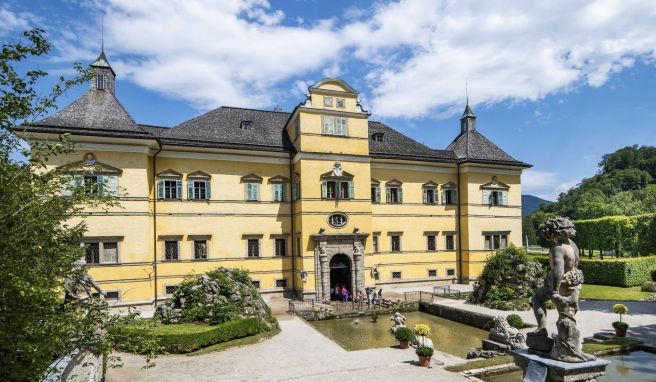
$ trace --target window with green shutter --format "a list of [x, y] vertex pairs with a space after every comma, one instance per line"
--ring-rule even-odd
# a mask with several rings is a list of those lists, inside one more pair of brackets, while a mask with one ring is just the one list
[[285, 184], [283, 183], [276, 183], [272, 185], [273, 190], [273, 201], [275, 201], [280, 202], [285, 201]]
[[253, 182], [246, 182], [245, 185], [245, 197], [247, 201], [259, 201], [259, 183]]

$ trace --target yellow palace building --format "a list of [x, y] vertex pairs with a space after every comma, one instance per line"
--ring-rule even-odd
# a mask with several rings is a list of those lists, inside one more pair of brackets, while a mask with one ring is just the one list
[[327, 78], [310, 87], [308, 97], [291, 112], [220, 107], [171, 128], [137, 124], [115, 97], [115, 74], [103, 52], [91, 66], [95, 75], [90, 90], [65, 108], [27, 128], [24, 135], [28, 140], [47, 141], [67, 132], [76, 144], [76, 153], [51, 158], [49, 167], [65, 169], [96, 192], [115, 195], [121, 204], [106, 210], [86, 209], [81, 217], [89, 226], [84, 241], [91, 274], [117, 306], [138, 305], [146, 308], [167, 298], [185, 277], [221, 267], [246, 269], [262, 294], [281, 294], [320, 299], [330, 298], [330, 288], [338, 284], [354, 292], [369, 286], [382, 287], [474, 281], [482, 270], [487, 255], [512, 243], [521, 243], [521, 171], [531, 166], [511, 157], [477, 131], [476, 117], [467, 104], [456, 138], [445, 150], [432, 150], [382, 123], [369, 120], [370, 115], [358, 101], [358, 92], [340, 79]]

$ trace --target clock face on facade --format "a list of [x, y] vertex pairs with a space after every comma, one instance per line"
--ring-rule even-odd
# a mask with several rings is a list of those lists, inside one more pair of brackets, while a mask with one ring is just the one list
[[331, 227], [336, 228], [340, 228], [344, 227], [347, 223], [348, 219], [347, 215], [342, 213], [332, 213], [328, 218], [328, 222]]

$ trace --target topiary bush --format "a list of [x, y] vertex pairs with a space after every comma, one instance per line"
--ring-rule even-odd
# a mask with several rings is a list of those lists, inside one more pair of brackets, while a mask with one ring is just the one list
[[546, 272], [538, 262], [530, 261], [524, 249], [513, 245], [499, 251], [487, 259], [486, 265], [473, 292], [470, 296], [470, 301], [490, 308], [502, 310], [526, 310], [530, 308], [530, 300]]
[[430, 347], [422, 346], [416, 348], [416, 354], [421, 357], [432, 357], [432, 356], [434, 353], [434, 349]]
[[515, 314], [512, 314], [507, 316], [507, 321], [509, 325], [515, 328], [519, 329], [523, 328], [524, 325], [523, 320], [519, 315]]

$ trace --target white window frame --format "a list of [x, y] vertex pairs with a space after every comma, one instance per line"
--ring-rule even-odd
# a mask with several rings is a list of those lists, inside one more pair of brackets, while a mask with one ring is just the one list
[[509, 233], [505, 232], [487, 232], [483, 234], [484, 238], [484, 250], [499, 250], [504, 249], [508, 247], [508, 239]]
[[[422, 190], [423, 192], [423, 203], [429, 205], [437, 205], [438, 203], [438, 198], [437, 187], [429, 186], [424, 186]], [[432, 201], [429, 200], [429, 194], [432, 195]]]
[[[402, 187], [401, 185], [395, 186], [386, 186], [386, 200], [387, 204], [402, 204], [403, 202], [403, 196]], [[391, 190], [396, 190], [396, 200], [393, 200], [392, 195], [393, 195], [393, 191]]]
[[348, 119], [345, 117], [326, 115], [322, 115], [322, 135], [341, 136], [348, 137]]
[[[211, 188], [210, 181], [205, 179], [192, 179], [187, 179], [188, 185], [188, 196], [187, 194], [189, 200], [210, 200], [211, 196]], [[196, 197], [196, 183], [203, 184], [203, 189], [204, 197]], [[200, 196], [200, 190], [198, 195]]]
[[323, 103], [324, 107], [333, 107], [333, 97], [327, 96], [323, 96]]

